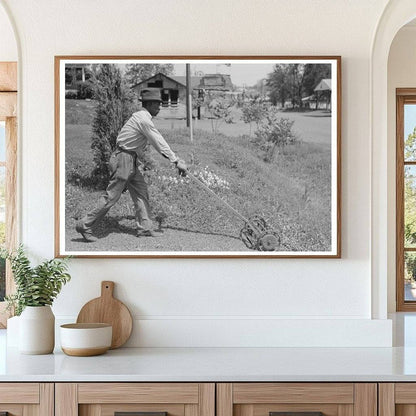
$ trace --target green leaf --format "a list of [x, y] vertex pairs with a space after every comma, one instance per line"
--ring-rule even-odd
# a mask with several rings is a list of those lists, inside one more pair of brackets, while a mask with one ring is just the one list
[[6, 297], [7, 307], [14, 310], [16, 315], [20, 315], [23, 310], [26, 306], [38, 306], [51, 305], [61, 290], [63, 285], [70, 281], [71, 277], [68, 271], [68, 263], [69, 257], [62, 259], [56, 259], [46, 260], [35, 267], [32, 267], [22, 244], [15, 251], [8, 251], [4, 249], [0, 249], [0, 257], [9, 260], [16, 285], [16, 293]]

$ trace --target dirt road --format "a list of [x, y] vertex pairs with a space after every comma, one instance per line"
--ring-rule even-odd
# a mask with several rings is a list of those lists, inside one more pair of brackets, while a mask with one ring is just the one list
[[147, 251], [158, 252], [174, 251], [179, 253], [185, 251], [213, 251], [217, 252], [230, 251], [246, 251], [248, 250], [244, 244], [238, 237], [237, 230], [235, 236], [229, 235], [221, 235], [209, 234], [173, 229], [164, 229], [162, 233], [156, 233], [157, 237], [136, 237], [133, 230], [126, 233], [119, 230], [111, 230], [95, 242], [85, 242], [81, 236], [74, 230], [69, 230], [66, 234], [66, 250], [71, 251], [77, 251], [98, 252], [103, 251], [107, 252], [134, 251], [143, 252]]

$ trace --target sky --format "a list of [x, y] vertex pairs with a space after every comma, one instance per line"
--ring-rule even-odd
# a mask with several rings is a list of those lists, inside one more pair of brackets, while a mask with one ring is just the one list
[[[244, 86], [254, 86], [258, 80], [268, 77], [266, 76], [273, 71], [274, 64], [268, 63], [255, 63], [251, 64], [235, 63], [226, 65], [222, 63], [214, 64], [208, 64], [203, 63], [199, 64], [191, 64], [191, 75], [213, 74], [218, 73], [231, 75], [231, 80], [233, 84], [241, 87]], [[175, 71], [174, 75], [183, 76], [185, 75], [185, 64], [174, 64]]]
[[412, 104], [406, 104], [405, 106], [404, 113], [405, 111], [404, 118], [405, 123], [404, 128], [404, 139], [406, 140], [409, 134], [411, 134], [416, 126], [416, 105]]

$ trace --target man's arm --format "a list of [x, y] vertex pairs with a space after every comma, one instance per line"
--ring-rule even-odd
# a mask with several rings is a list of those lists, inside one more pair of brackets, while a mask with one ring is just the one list
[[158, 130], [157, 130], [152, 121], [150, 121], [141, 123], [141, 130], [148, 140], [151, 145], [163, 156], [169, 159], [173, 163], [177, 162], [178, 158], [172, 150], [168, 144]]

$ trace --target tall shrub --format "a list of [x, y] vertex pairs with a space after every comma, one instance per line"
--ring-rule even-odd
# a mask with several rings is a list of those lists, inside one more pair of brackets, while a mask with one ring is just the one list
[[294, 144], [296, 142], [297, 138], [292, 129], [294, 122], [286, 118], [279, 117], [279, 113], [276, 108], [272, 106], [267, 111], [264, 118], [261, 121], [258, 128], [255, 133], [256, 137], [255, 142], [265, 152], [264, 161], [268, 162], [272, 162], [276, 153], [276, 150], [280, 149], [290, 144]]
[[218, 96], [211, 99], [208, 97], [207, 104], [207, 108], [210, 115], [212, 132], [215, 136], [218, 134], [220, 125], [224, 122], [228, 124], [233, 123], [232, 108], [232, 104], [224, 98]]
[[266, 116], [268, 109], [267, 104], [261, 100], [257, 99], [251, 99], [250, 101], [243, 104], [242, 111], [242, 119], [244, 123], [248, 123], [250, 128], [250, 132], [249, 134], [251, 138], [252, 127], [252, 123], [255, 122], [258, 129], [260, 121]]
[[94, 95], [97, 102], [96, 111], [92, 127], [92, 138], [91, 147], [93, 152], [94, 164], [94, 169], [92, 175], [96, 180], [99, 187], [103, 188], [107, 185], [109, 177], [109, 169], [108, 164], [111, 154], [115, 148], [117, 135], [125, 122], [131, 115], [133, 111], [133, 94], [123, 80], [119, 68], [113, 64], [103, 64], [98, 66], [95, 73], [95, 88]]

